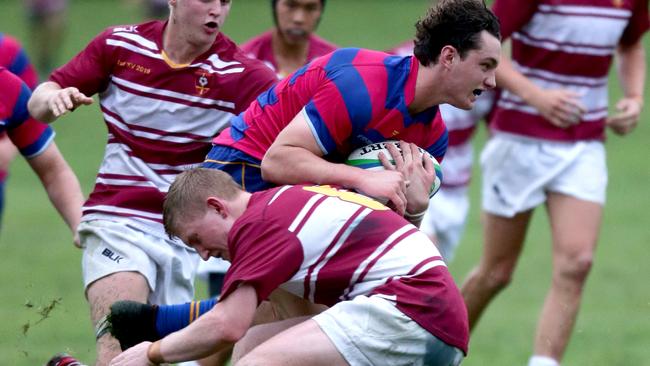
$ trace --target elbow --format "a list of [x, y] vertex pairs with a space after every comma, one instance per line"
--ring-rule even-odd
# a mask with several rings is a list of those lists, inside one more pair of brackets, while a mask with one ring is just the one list
[[271, 148], [265, 155], [261, 163], [261, 175], [263, 180], [269, 182], [277, 182], [277, 178], [276, 174], [278, 171], [277, 166], [279, 165], [277, 157], [277, 154], [274, 154]]

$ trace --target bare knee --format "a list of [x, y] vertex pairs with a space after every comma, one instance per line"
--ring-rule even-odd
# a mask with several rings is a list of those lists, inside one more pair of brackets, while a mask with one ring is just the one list
[[499, 264], [491, 267], [482, 266], [477, 269], [478, 276], [480, 277], [484, 287], [493, 292], [497, 292], [500, 291], [506, 287], [511, 283], [514, 266], [507, 264]]
[[554, 281], [560, 282], [566, 284], [573, 284], [581, 287], [586, 280], [593, 264], [593, 253], [581, 253], [580, 254], [563, 256], [557, 259], [557, 263], [554, 272]]

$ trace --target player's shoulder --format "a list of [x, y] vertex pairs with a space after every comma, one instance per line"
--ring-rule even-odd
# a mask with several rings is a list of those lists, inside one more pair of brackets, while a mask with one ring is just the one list
[[0, 32], [0, 49], [5, 50], [14, 50], [16, 51], [22, 49], [22, 46], [18, 40], [12, 36], [5, 33]]
[[258, 35], [254, 36], [241, 44], [240, 48], [247, 53], [251, 53], [256, 54], [260, 50], [271, 46], [272, 34], [272, 29], [262, 33]]
[[20, 88], [23, 82], [20, 78], [4, 67], [0, 66], [0, 84], [3, 85], [3, 93], [1, 94], [9, 93], [13, 90]]
[[212, 49], [212, 54], [208, 56], [208, 60], [214, 65], [219, 64], [224, 67], [230, 68], [231, 70], [240, 70], [236, 73], [233, 71], [233, 75], [237, 75], [247, 77], [253, 77], [257, 79], [277, 81], [277, 77], [273, 71], [261, 61], [257, 59], [249, 57], [246, 52], [236, 45], [237, 44], [224, 34], [219, 34]]
[[153, 40], [162, 37], [162, 33], [164, 28], [164, 22], [159, 20], [155, 20], [142, 23], [134, 24], [129, 24], [113, 25], [104, 29], [96, 38], [120, 38], [129, 40], [146, 39]]
[[318, 53], [320, 55], [335, 51], [339, 46], [313, 33], [310, 38], [310, 52], [314, 53]]

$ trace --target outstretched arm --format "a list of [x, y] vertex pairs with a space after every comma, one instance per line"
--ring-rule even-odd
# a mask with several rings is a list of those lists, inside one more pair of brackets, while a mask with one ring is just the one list
[[144, 342], [123, 352], [111, 361], [110, 366], [134, 366], [156, 364], [198, 359], [208, 356], [239, 340], [246, 333], [252, 322], [257, 305], [257, 293], [252, 286], [244, 284], [208, 312], [187, 327], [164, 338], [154, 343]]
[[77, 178], [59, 151], [55, 143], [53, 141], [44, 152], [28, 160], [31, 167], [38, 176], [47, 192], [49, 198], [52, 203], [73, 233], [75, 246], [80, 246], [76, 233], [76, 230], [81, 218], [81, 208], [83, 204], [83, 195]]
[[623, 97], [617, 102], [616, 107], [617, 113], [610, 117], [607, 122], [608, 126], [616, 133], [620, 135], [624, 135], [632, 131], [638, 123], [641, 111], [643, 107], [643, 96], [646, 68], [645, 51], [640, 38], [637, 42], [631, 45], [620, 45], [617, 49], [617, 69], [618, 77], [623, 93]]
[[92, 104], [93, 99], [80, 92], [77, 88], [73, 87], [61, 88], [59, 84], [51, 81], [47, 81], [38, 86], [32, 95], [28, 103], [28, 108], [31, 115], [38, 120], [49, 123], [79, 106]]
[[323, 154], [303, 114], [299, 113], [288, 126], [283, 129], [267, 152], [262, 161], [262, 173], [263, 179], [277, 184], [313, 183], [318, 184], [334, 184], [357, 190], [369, 196], [387, 198], [393, 205], [395, 209], [400, 215], [404, 213], [406, 205], [405, 193], [406, 189], [403, 173], [395, 170], [375, 171], [365, 170], [343, 164], [331, 163], [322, 158]]

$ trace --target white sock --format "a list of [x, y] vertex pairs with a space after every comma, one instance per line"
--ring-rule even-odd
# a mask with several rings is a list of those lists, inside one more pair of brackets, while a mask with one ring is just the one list
[[560, 366], [559, 362], [549, 357], [545, 356], [533, 355], [529, 360], [528, 366]]

